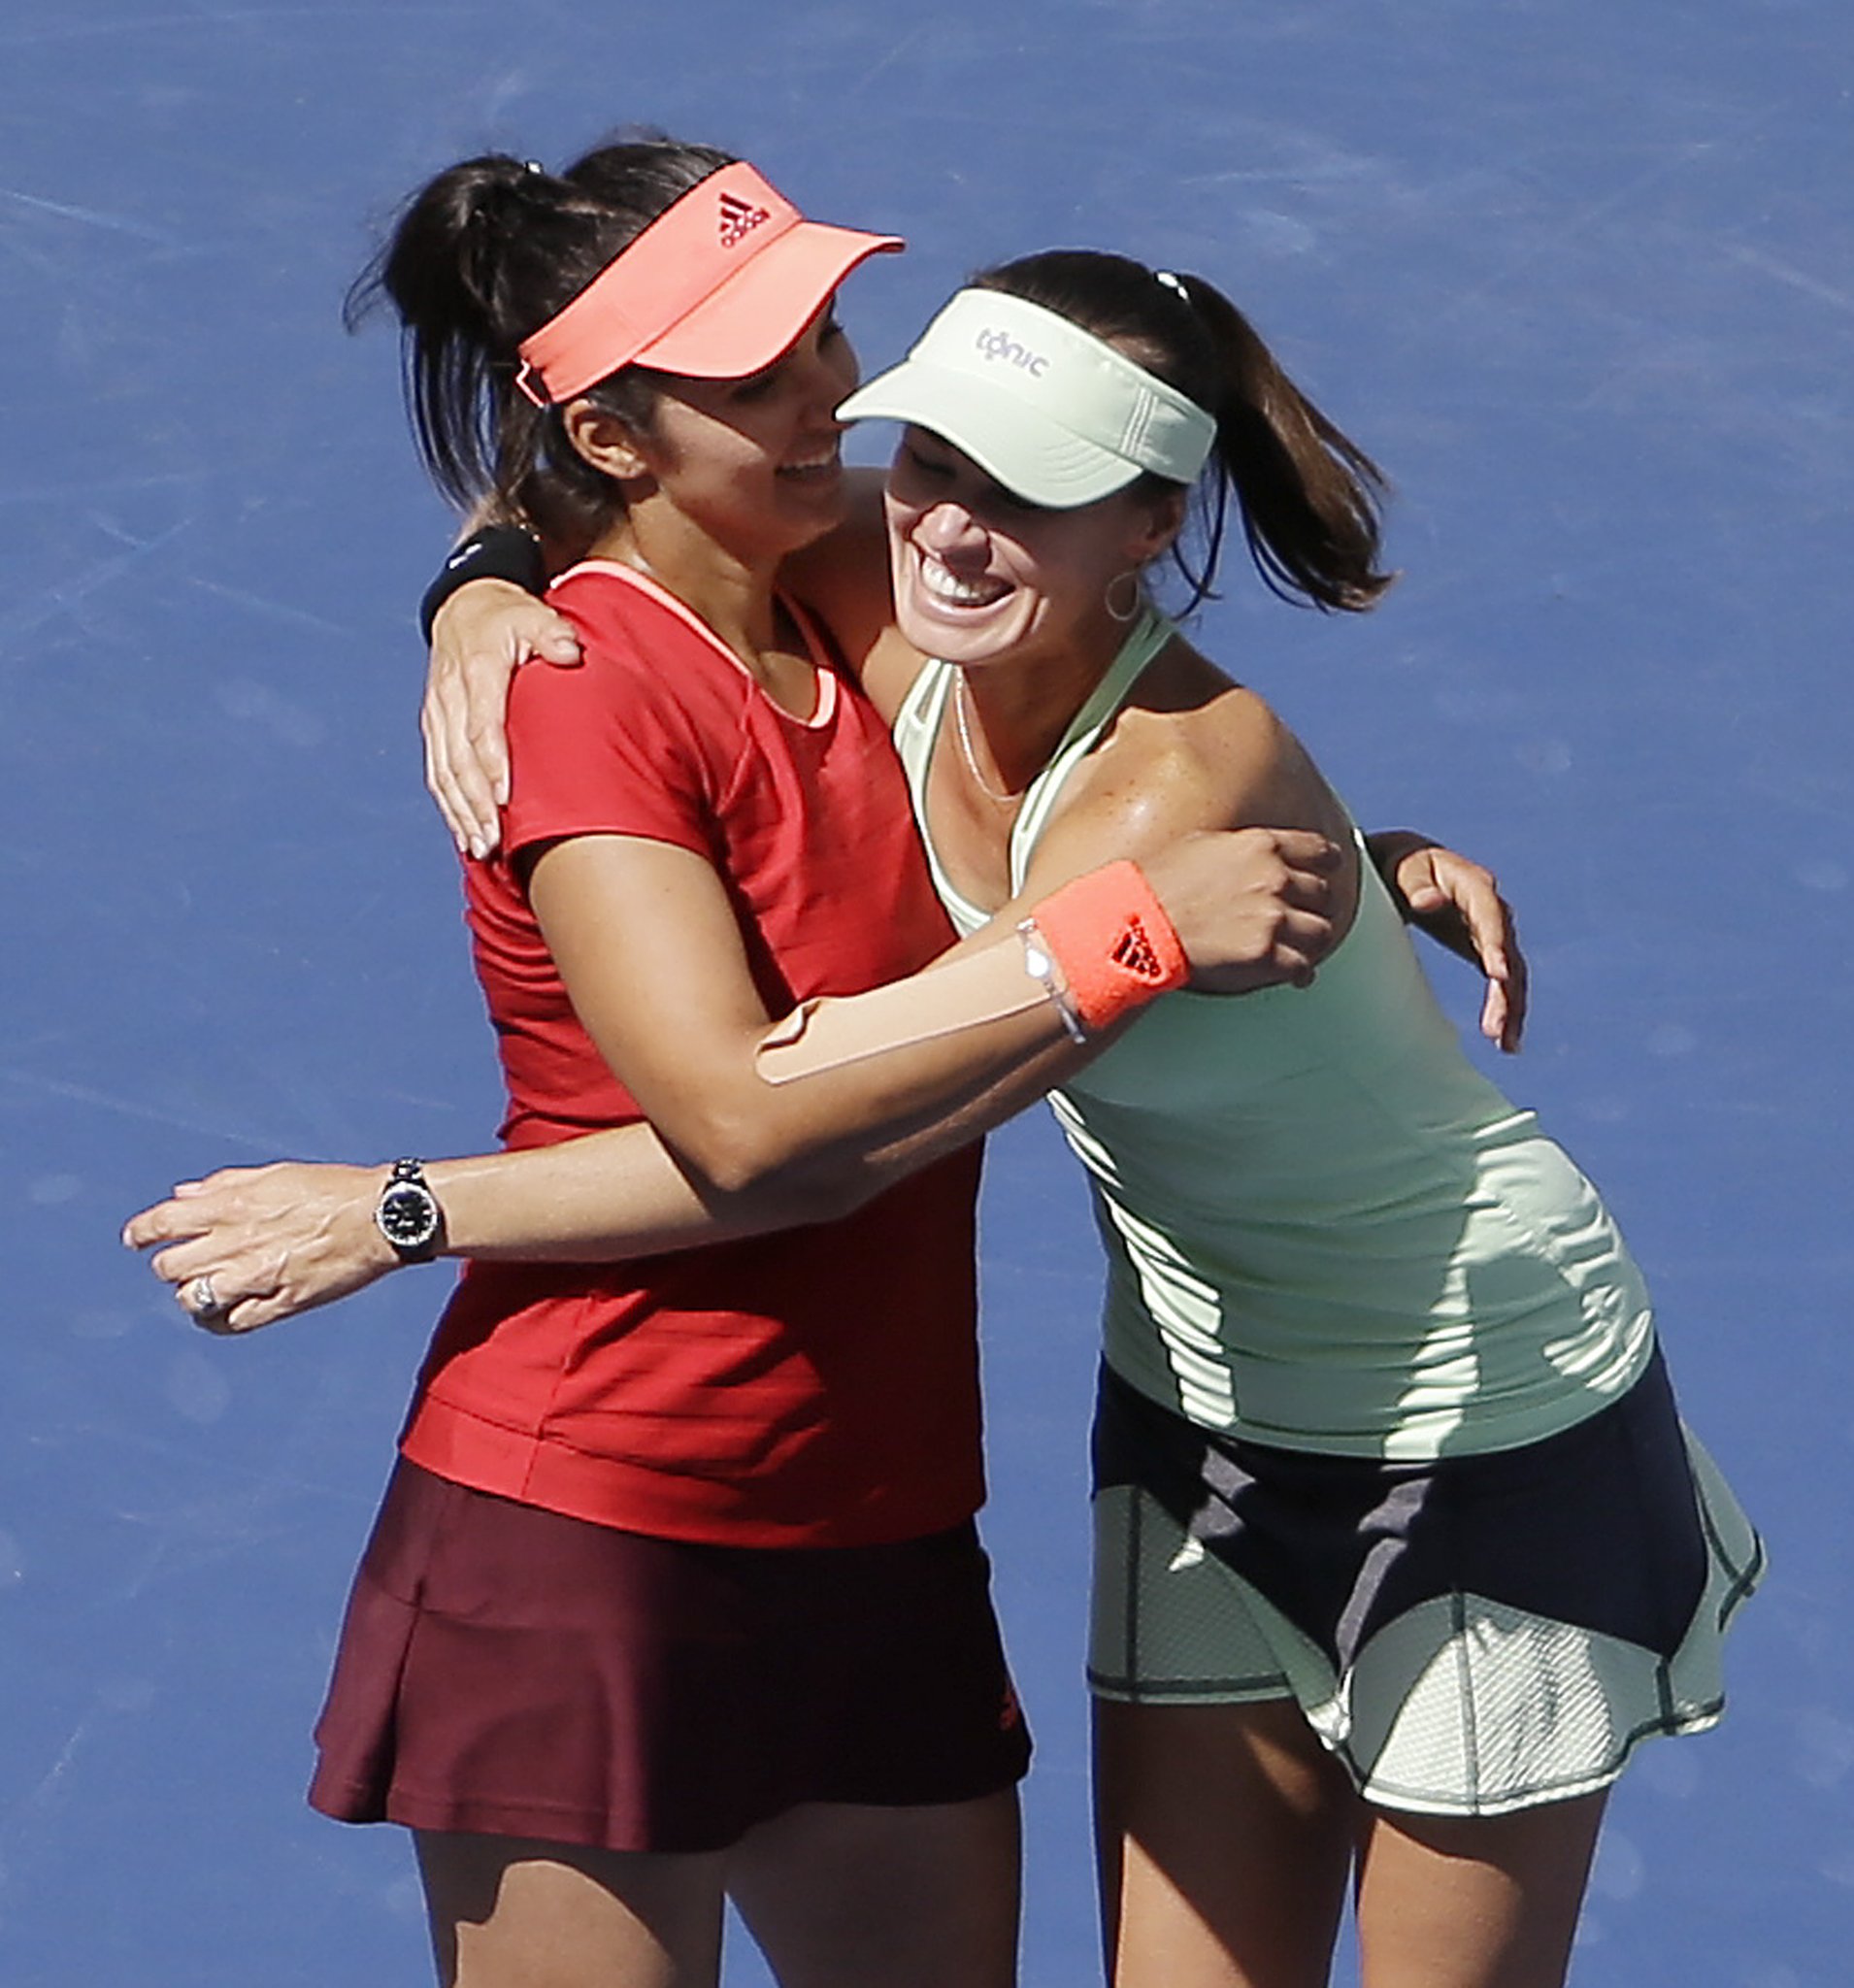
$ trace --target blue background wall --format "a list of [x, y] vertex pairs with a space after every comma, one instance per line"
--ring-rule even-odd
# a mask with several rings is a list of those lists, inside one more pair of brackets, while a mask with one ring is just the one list
[[[845, 314], [868, 359], [889, 358], [969, 266], [1037, 245], [1108, 245], [1220, 281], [1399, 483], [1392, 550], [1407, 578], [1368, 623], [1322, 623], [1233, 581], [1205, 637], [1299, 724], [1367, 821], [1412, 820], [1495, 862], [1521, 911], [1539, 979], [1531, 1046], [1504, 1075], [1603, 1181], [1657, 1285], [1685, 1403], [1771, 1535], [1776, 1571], [1734, 1642], [1735, 1714], [1713, 1739], [1649, 1749], [1615, 1802], [1577, 1962], [1583, 1987], [1820, 1988], [1845, 1978], [1854, 1899], [1848, 1191], [1836, 1130], [1848, 1110], [1850, 498], [1854, 24], [1841, 0], [1305, 0], [1290, 9], [1207, 0], [946, 0], [927, 13], [837, 4], [524, 7], [13, 0], [0, 14], [0, 906], [10, 939], [0, 1047], [0, 1198], [11, 1214], [0, 1403], [0, 1976], [21, 1988], [232, 1988], [421, 1979], [423, 1936], [408, 1851], [392, 1833], [340, 1831], [300, 1808], [308, 1740], [342, 1596], [444, 1274], [407, 1276], [339, 1310], [231, 1345], [191, 1333], [113, 1238], [122, 1215], [190, 1172], [282, 1153], [358, 1158], [476, 1148], [495, 1122], [495, 1077], [458, 926], [452, 857], [418, 787], [412, 601], [449, 528], [405, 445], [389, 336], [344, 337], [337, 304], [391, 205], [431, 170], [490, 143], [560, 162], [617, 121], [642, 118], [747, 152], [814, 213], [908, 232], [912, 252], [858, 276]], [[1011, 1643], [1043, 1748], [1032, 1789], [1026, 1983], [1057, 1988], [1092, 1977], [1080, 1652], [1083, 1465], [1095, 1279], [1078, 1190], [1040, 1122], [997, 1142], [986, 1218], [995, 1548]], [[1468, 976], [1440, 965], [1449, 1001], [1470, 1012]]]

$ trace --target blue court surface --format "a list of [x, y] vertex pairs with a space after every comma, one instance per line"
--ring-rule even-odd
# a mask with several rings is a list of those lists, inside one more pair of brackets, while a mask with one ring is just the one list
[[[309, 1740], [344, 1592], [446, 1272], [410, 1273], [343, 1308], [231, 1344], [193, 1333], [114, 1237], [122, 1216], [189, 1173], [281, 1154], [354, 1158], [474, 1150], [493, 1134], [498, 1083], [460, 929], [453, 857], [419, 785], [413, 603], [450, 529], [407, 446], [389, 332], [342, 333], [339, 301], [395, 201], [439, 166], [492, 144], [559, 163], [616, 123], [645, 120], [747, 153], [818, 215], [907, 232], [912, 251], [857, 275], [844, 308], [867, 361], [889, 358], [971, 266], [1037, 246], [1106, 245], [1219, 281], [1398, 484], [1391, 551], [1407, 578], [1373, 618], [1331, 622], [1273, 603], [1235, 559], [1204, 640], [1287, 712], [1368, 823], [1415, 822], [1493, 863], [1520, 911], [1538, 979], [1530, 1046], [1502, 1076], [1604, 1183], [1653, 1280], [1684, 1405], [1769, 1536], [1774, 1570], [1731, 1647], [1734, 1710], [1714, 1737], [1647, 1748], [1615, 1800], [1573, 1976], [1581, 1988], [1830, 1988], [1854, 1951], [1854, 1745], [1849, 1189], [1838, 1131], [1850, 1102], [1849, 572], [1854, 572], [1854, 18], [1842, 0], [1060, 0], [678, 5], [11, 0], [1, 20], [0, 744], [8, 965], [0, 1075], [11, 1323], [0, 1372], [0, 1979], [13, 1988], [301, 1988], [429, 1978], [411, 1854], [397, 1832], [341, 1830], [301, 1806]], [[1025, 1983], [1063, 1988], [1096, 1979], [1085, 1808], [1084, 1462], [1095, 1305], [1094, 1244], [1076, 1178], [1039, 1117], [996, 1140], [985, 1214], [993, 1555], [1040, 1759], [1030, 1788]], [[1465, 1019], [1473, 977], [1439, 955], [1435, 971]], [[765, 1978], [743, 1946], [729, 1982]]]

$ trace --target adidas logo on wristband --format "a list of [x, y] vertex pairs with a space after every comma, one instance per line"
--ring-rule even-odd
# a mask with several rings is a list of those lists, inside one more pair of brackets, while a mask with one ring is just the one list
[[1110, 948], [1110, 957], [1116, 966], [1142, 981], [1156, 984], [1167, 980], [1167, 970], [1144, 928], [1136, 914], [1129, 914], [1127, 927]]

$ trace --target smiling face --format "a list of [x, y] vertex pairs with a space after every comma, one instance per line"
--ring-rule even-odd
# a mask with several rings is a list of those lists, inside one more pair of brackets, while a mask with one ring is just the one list
[[856, 356], [827, 302], [786, 353], [759, 374], [739, 380], [666, 379], [647, 433], [635, 432], [587, 399], [568, 412], [567, 430], [579, 453], [623, 484], [631, 505], [660, 500], [729, 551], [750, 563], [780, 557], [819, 538], [841, 520], [845, 498], [840, 445], [844, 429], [833, 412], [859, 377]]
[[907, 640], [925, 653], [961, 666], [1053, 656], [1110, 658], [1125, 632], [1107, 608], [1107, 589], [1117, 577], [1142, 568], [1169, 545], [1182, 516], [1182, 499], [1135, 483], [1093, 504], [1059, 511], [1031, 505], [1010, 493], [951, 444], [922, 427], [907, 428], [888, 473], [885, 496], [897, 623]]

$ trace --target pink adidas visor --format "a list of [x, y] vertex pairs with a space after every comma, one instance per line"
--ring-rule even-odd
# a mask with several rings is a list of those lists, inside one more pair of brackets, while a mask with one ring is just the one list
[[739, 379], [758, 372], [784, 353], [849, 271], [874, 253], [902, 248], [902, 239], [810, 222], [750, 165], [740, 161], [713, 174], [672, 204], [557, 315], [521, 344], [517, 387], [538, 406], [565, 403], [623, 367], [636, 364], [693, 378]]

